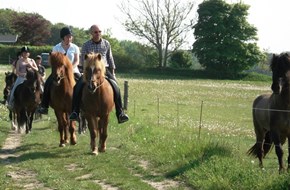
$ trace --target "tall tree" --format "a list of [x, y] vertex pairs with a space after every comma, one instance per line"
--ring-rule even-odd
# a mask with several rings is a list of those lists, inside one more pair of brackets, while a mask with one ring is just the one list
[[15, 18], [15, 15], [16, 17], [18, 13], [17, 12], [10, 9], [0, 9], [0, 34], [15, 34], [15, 32], [13, 28], [12, 27], [11, 23], [13, 22], [13, 18]]
[[146, 40], [156, 49], [158, 56], [159, 67], [167, 67], [167, 60], [171, 52], [173, 52], [179, 48], [185, 43], [186, 39], [186, 35], [190, 28], [190, 24], [186, 23], [188, 15], [191, 13], [194, 5], [191, 1], [173, 0], [135, 0], [134, 2], [127, 0], [121, 3], [119, 8], [124, 14], [126, 18], [123, 24], [126, 30], [139, 37]]
[[18, 42], [22, 44], [39, 45], [44, 45], [46, 41], [50, 36], [51, 35], [50, 30], [52, 24], [47, 20], [40, 15], [36, 13], [23, 13], [18, 15], [17, 15], [15, 19], [13, 21], [13, 28], [16, 30], [19, 35]]
[[198, 22], [194, 26], [194, 35], [196, 40], [193, 45], [193, 51], [197, 57], [201, 65], [208, 70], [213, 71], [226, 73], [230, 75], [234, 75], [249, 68], [265, 59], [265, 55], [260, 51], [256, 43], [257, 37], [257, 29], [248, 23], [246, 19], [248, 15], [249, 6], [242, 3], [228, 4], [223, 0], [207, 0], [199, 5], [198, 11]]

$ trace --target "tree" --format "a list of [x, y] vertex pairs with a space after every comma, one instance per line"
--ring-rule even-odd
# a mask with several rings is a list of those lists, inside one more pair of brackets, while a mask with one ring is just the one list
[[12, 27], [11, 23], [13, 22], [13, 19], [18, 13], [9, 9], [0, 9], [0, 34], [15, 34], [15, 32]]
[[186, 35], [190, 28], [190, 25], [186, 23], [187, 17], [191, 12], [193, 8], [193, 2], [180, 3], [186, 1], [178, 0], [141, 0], [135, 1], [134, 0], [135, 4], [129, 0], [125, 2], [123, 1], [119, 7], [126, 17], [125, 21], [123, 24], [126, 30], [139, 37], [148, 41], [156, 50], [158, 55], [158, 59], [159, 67], [167, 67], [167, 60], [171, 52], [173, 52], [182, 46], [186, 40]]
[[170, 62], [172, 67], [177, 68], [190, 68], [193, 64], [193, 57], [191, 52], [190, 51], [182, 50], [178, 50], [172, 54], [170, 58]]
[[228, 4], [222, 0], [207, 0], [199, 5], [198, 12], [198, 22], [193, 26], [194, 30], [194, 35], [196, 40], [193, 45], [193, 51], [202, 66], [207, 70], [217, 72], [223, 72], [231, 75], [235, 75], [240, 72], [249, 68], [265, 59], [265, 55], [261, 53], [256, 43], [257, 37], [257, 29], [249, 24], [246, 19], [248, 15], [249, 6], [242, 3]]
[[18, 43], [22, 44], [37, 45], [44, 45], [47, 40], [50, 36], [51, 35], [50, 30], [52, 24], [47, 20], [45, 19], [40, 15], [36, 13], [22, 13], [18, 15], [13, 19], [13, 29], [19, 34]]

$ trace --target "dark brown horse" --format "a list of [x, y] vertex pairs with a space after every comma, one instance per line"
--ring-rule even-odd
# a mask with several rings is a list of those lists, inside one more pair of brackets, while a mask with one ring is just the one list
[[33, 119], [34, 119], [34, 114], [41, 101], [41, 80], [38, 71], [32, 70], [34, 69], [27, 68], [26, 80], [22, 83], [17, 86], [14, 93], [14, 109], [16, 113], [17, 117], [17, 123], [19, 132], [21, 128], [25, 125], [26, 129], [26, 133], [27, 133], [31, 132]]
[[[260, 96], [256, 98], [253, 104], [253, 121], [255, 130], [256, 138], [256, 143], [248, 152], [248, 154], [258, 157], [260, 163], [260, 167], [263, 167], [262, 159], [269, 151], [273, 143], [274, 143], [276, 155], [277, 155], [279, 164], [279, 172], [282, 172], [284, 170], [282, 145], [285, 143], [288, 137], [288, 149], [290, 146], [290, 124], [289, 120], [290, 116], [290, 58], [287, 53], [283, 53], [279, 55], [273, 55], [272, 62], [271, 60], [272, 78], [273, 79], [272, 86], [273, 94], [265, 94]], [[288, 155], [288, 171], [290, 168], [290, 158]]]
[[[82, 112], [88, 123], [88, 129], [89, 127], [91, 141], [90, 142], [92, 153], [97, 155], [99, 151], [104, 153], [106, 149], [107, 129], [109, 121], [109, 115], [112, 110], [114, 106], [113, 94], [113, 90], [110, 84], [105, 77], [105, 66], [103, 62], [102, 58], [100, 54], [94, 54], [92, 53], [85, 56], [84, 77], [85, 86], [83, 89], [81, 107]], [[99, 146], [97, 147], [96, 143], [96, 139], [99, 134]]]
[[63, 54], [59, 52], [52, 52], [49, 57], [49, 61], [51, 66], [52, 72], [51, 74], [53, 79], [53, 82], [50, 88], [50, 105], [54, 110], [58, 123], [58, 129], [60, 133], [60, 142], [59, 146], [61, 147], [65, 146], [65, 144], [69, 142], [69, 133], [70, 135], [70, 144], [75, 145], [76, 143], [76, 136], [75, 131], [76, 125], [75, 121], [69, 121], [69, 114], [71, 113], [72, 105], [72, 100], [73, 88], [75, 84], [72, 65], [69, 59]]
[[[10, 93], [15, 82], [17, 78], [17, 75], [15, 73], [8, 71], [9, 72], [5, 72], [5, 86], [3, 91], [3, 95], [4, 99], [2, 103], [5, 105], [8, 104], [8, 99], [10, 95]], [[9, 110], [9, 118], [11, 122], [11, 129], [15, 130], [17, 126], [16, 117], [15, 111]]]

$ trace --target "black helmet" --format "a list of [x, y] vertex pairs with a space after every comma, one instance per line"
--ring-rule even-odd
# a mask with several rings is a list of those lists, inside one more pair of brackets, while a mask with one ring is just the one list
[[68, 27], [63, 27], [60, 31], [60, 38], [62, 39], [67, 35], [71, 34], [72, 36], [72, 32], [70, 28]]
[[27, 46], [23, 46], [25, 47], [22, 47], [20, 52], [22, 53], [25, 52], [30, 52], [29, 48]]

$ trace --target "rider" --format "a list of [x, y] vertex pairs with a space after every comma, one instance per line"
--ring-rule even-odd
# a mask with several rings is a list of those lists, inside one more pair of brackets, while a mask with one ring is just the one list
[[[102, 38], [101, 33], [100, 27], [97, 25], [92, 25], [90, 29], [91, 37], [93, 38], [84, 43], [81, 49], [81, 61], [83, 66], [84, 60], [85, 55], [92, 52], [97, 53], [101, 53], [102, 57], [106, 64], [106, 76], [113, 89], [114, 93], [114, 99], [116, 111], [116, 115], [119, 123], [123, 123], [129, 120], [129, 118], [124, 112], [122, 107], [122, 103], [120, 90], [117, 84], [115, 76], [115, 66], [112, 54], [110, 43], [106, 40]], [[79, 116], [80, 108], [80, 103], [82, 95], [82, 91], [84, 84], [81, 77], [77, 82], [74, 88], [73, 97], [73, 104], [72, 108], [73, 108], [72, 113], [70, 116], [70, 120], [77, 120]]]
[[30, 58], [29, 59], [30, 53], [29, 47], [25, 46], [21, 48], [21, 56], [18, 60], [16, 64], [16, 72], [17, 78], [14, 84], [9, 97], [8, 105], [8, 109], [12, 110], [14, 106], [14, 92], [17, 86], [22, 83], [26, 80], [26, 75], [27, 71], [26, 70], [27, 68], [31, 68], [37, 71], [38, 71], [38, 68], [34, 60]]
[[[60, 34], [61, 42], [54, 46], [52, 52], [60, 52], [64, 54], [68, 57], [71, 62], [73, 66], [74, 75], [77, 81], [81, 76], [81, 74], [78, 68], [80, 51], [78, 46], [73, 43], [72, 42], [73, 38], [71, 29], [68, 27], [64, 27], [60, 30]], [[50, 87], [53, 81], [53, 79], [51, 75], [47, 78], [47, 79], [44, 86], [44, 91], [42, 99], [41, 106], [37, 111], [42, 114], [48, 114], [48, 110], [50, 97]]]

